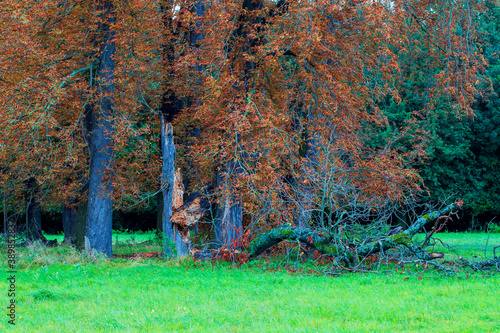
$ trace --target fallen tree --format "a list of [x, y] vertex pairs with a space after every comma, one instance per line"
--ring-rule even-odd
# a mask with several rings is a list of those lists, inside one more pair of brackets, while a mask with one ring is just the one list
[[[480, 261], [469, 261], [461, 257], [456, 261], [437, 261], [436, 259], [443, 258], [445, 253], [426, 252], [426, 247], [430, 245], [429, 241], [435, 233], [442, 229], [447, 219], [461, 208], [463, 202], [459, 201], [427, 214], [423, 214], [405, 230], [399, 227], [384, 232], [379, 228], [378, 234], [375, 232], [360, 240], [349, 236], [349, 232], [339, 232], [338, 228], [332, 231], [323, 229], [301, 228], [289, 225], [285, 226], [280, 226], [264, 232], [250, 242], [245, 252], [235, 251], [225, 248], [199, 250], [193, 249], [191, 253], [195, 260], [228, 259], [242, 262], [254, 259], [267, 250], [285, 241], [290, 242], [296, 242], [311, 252], [316, 251], [321, 254], [332, 258], [338, 268], [350, 270], [362, 270], [364, 266], [358, 265], [373, 254], [382, 254], [377, 258], [389, 258], [385, 252], [390, 250], [391, 260], [397, 260], [398, 264], [413, 263], [424, 263], [448, 274], [455, 274], [458, 267], [469, 267], [476, 271], [481, 271], [490, 268], [500, 271], [500, 258], [495, 252], [500, 246], [493, 247], [493, 258]], [[414, 236], [424, 230], [426, 234], [424, 240], [414, 241]], [[332, 270], [329, 274], [339, 274]], [[430, 228], [423, 229], [430, 223]], [[185, 222], [181, 224], [190, 224]]]
[[352, 243], [343, 238], [338, 234], [334, 234], [326, 230], [317, 230], [305, 228], [300, 228], [292, 226], [283, 226], [275, 228], [265, 232], [253, 240], [249, 245], [247, 249], [247, 253], [250, 259], [256, 257], [271, 247], [284, 241], [301, 242], [311, 249], [315, 250], [322, 254], [336, 258], [337, 261], [349, 266], [356, 264], [361, 259], [373, 254], [386, 251], [392, 248], [403, 246], [409, 250], [420, 259], [425, 260], [432, 260], [442, 256], [426, 252], [423, 247], [413, 242], [412, 238], [416, 234], [428, 223], [433, 222], [458, 210], [461, 206], [461, 202], [457, 202], [449, 205], [443, 208], [421, 216], [407, 229], [403, 231], [391, 232], [372, 237], [373, 240], [366, 242]]

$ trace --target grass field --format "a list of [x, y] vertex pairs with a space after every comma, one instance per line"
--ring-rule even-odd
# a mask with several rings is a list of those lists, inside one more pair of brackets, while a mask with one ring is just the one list
[[[17, 326], [11, 329], [5, 314], [0, 324], [0, 331], [25, 332], [288, 332], [500, 332], [500, 323], [498, 319], [500, 275], [474, 274], [465, 270], [452, 277], [443, 277], [433, 271], [425, 271], [420, 267], [408, 266], [396, 273], [392, 266], [381, 269], [382, 273], [352, 273], [334, 277], [317, 274], [293, 273], [277, 262], [255, 261], [237, 267], [229, 263], [196, 263], [191, 260], [179, 261], [165, 261], [161, 259], [143, 259], [135, 260], [95, 258], [81, 254], [67, 247], [49, 249], [39, 248], [18, 249], [20, 269], [16, 273]], [[445, 248], [435, 248], [446, 252], [445, 257], [483, 255], [486, 234], [450, 234], [440, 235], [457, 253]], [[152, 234], [140, 235], [119, 235], [114, 253], [129, 253], [139, 250], [155, 251], [160, 249]], [[0, 284], [4, 313], [8, 303], [6, 278], [2, 277]], [[290, 263], [294, 267], [313, 268], [317, 271], [322, 270], [311, 263]], [[500, 245], [500, 234], [492, 234], [489, 241], [491, 245]], [[5, 263], [5, 250], [1, 261]]]

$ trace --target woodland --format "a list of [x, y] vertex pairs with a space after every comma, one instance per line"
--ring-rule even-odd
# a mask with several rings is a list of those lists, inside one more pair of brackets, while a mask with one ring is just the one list
[[[351, 269], [370, 256], [387, 253], [433, 264], [441, 254], [427, 250], [436, 232], [447, 230], [499, 230], [500, 194], [500, 3], [492, 0], [312, 0], [222, 0], [49, 0], [33, 1], [5, 0], [0, 3], [0, 189], [4, 239], [15, 238], [18, 246], [38, 242], [57, 247], [43, 235], [50, 223], [64, 230], [64, 243], [84, 252], [98, 252], [113, 258], [112, 229], [155, 229], [163, 243], [162, 257], [225, 258], [242, 262], [296, 247], [315, 256], [327, 257], [338, 266]], [[473, 269], [500, 268], [500, 256], [476, 262], [462, 261]], [[423, 233], [424, 240], [416, 241], [413, 236]]]

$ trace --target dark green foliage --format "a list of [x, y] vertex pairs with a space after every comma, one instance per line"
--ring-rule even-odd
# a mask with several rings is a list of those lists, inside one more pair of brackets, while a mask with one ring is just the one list
[[[445, 98], [433, 99], [425, 95], [425, 88], [435, 73], [431, 70], [425, 58], [410, 53], [401, 66], [403, 78], [400, 88], [402, 100], [400, 104], [391, 99], [381, 102], [381, 108], [388, 118], [389, 126], [373, 140], [374, 146], [388, 142], [411, 155], [411, 150], [417, 150], [419, 144], [423, 142], [427, 156], [419, 161], [416, 166], [421, 176], [427, 195], [426, 202], [438, 203], [449, 198], [452, 200], [463, 199], [466, 212], [473, 217], [483, 214], [488, 215], [495, 215], [500, 213], [500, 130], [500, 8], [498, 4], [487, 2], [485, 6], [489, 9], [478, 17], [479, 23], [480, 37], [475, 46], [476, 50], [482, 53], [488, 63], [479, 86], [482, 95], [478, 96], [473, 107], [475, 115], [473, 119], [459, 117]], [[416, 112], [420, 115], [416, 121], [410, 121], [410, 115]], [[484, 225], [490, 220], [479, 221]], [[427, 76], [419, 74], [424, 72], [428, 72]]]
[[480, 17], [481, 41], [483, 54], [489, 64], [483, 78], [482, 86], [483, 96], [479, 96], [474, 106], [475, 118], [471, 119], [459, 120], [450, 115], [438, 118], [432, 126], [432, 140], [428, 150], [429, 158], [426, 164], [421, 167], [421, 174], [430, 193], [433, 201], [452, 195], [463, 198], [465, 202], [465, 208], [474, 216], [485, 213], [497, 215], [500, 211], [500, 185], [498, 181], [500, 177], [500, 63], [498, 59], [500, 46], [500, 10], [497, 4], [485, 3], [489, 10]]

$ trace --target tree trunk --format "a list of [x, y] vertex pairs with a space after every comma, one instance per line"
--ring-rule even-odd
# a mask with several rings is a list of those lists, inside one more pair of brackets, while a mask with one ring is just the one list
[[[163, 254], [168, 257], [174, 256], [181, 257], [185, 256], [189, 253], [190, 245], [189, 237], [182, 237], [178, 226], [171, 223], [172, 210], [182, 206], [182, 198], [183, 192], [179, 195], [179, 190], [182, 184], [182, 180], [175, 182], [175, 148], [173, 140], [173, 126], [170, 124], [183, 107], [182, 101], [177, 98], [175, 92], [169, 87], [167, 82], [162, 98], [161, 111], [161, 151], [163, 163], [162, 170], [162, 187], [163, 205], [162, 222], [163, 234], [165, 238]], [[170, 65], [174, 63], [175, 59], [174, 45], [170, 39], [163, 45], [162, 56], [165, 64]], [[163, 2], [159, 5], [163, 15], [163, 23], [166, 30], [173, 30], [173, 20], [171, 14], [174, 7], [167, 7]], [[202, 37], [201, 31], [190, 32], [189, 42], [192, 46], [200, 41]], [[198, 18], [203, 14], [204, 7], [201, 1], [196, 1], [192, 8]], [[173, 72], [168, 71], [166, 77], [173, 77]], [[196, 28], [201, 28], [198, 24]], [[179, 31], [180, 27], [176, 30]], [[177, 32], [176, 36], [179, 37]]]
[[[218, 186], [223, 191], [221, 200], [216, 215], [216, 235], [217, 241], [220, 245], [234, 250], [239, 248], [243, 232], [243, 227], [242, 223], [243, 215], [241, 199], [236, 195], [233, 180], [241, 171], [241, 164], [237, 161], [228, 160], [224, 168], [225, 175], [217, 174], [217, 180]], [[244, 53], [252, 54], [255, 52], [253, 48], [261, 43], [260, 36], [255, 36], [248, 31], [248, 26], [260, 24], [262, 19], [254, 16], [254, 12], [263, 8], [263, 4], [261, 0], [244, 0], [242, 4], [242, 8], [241, 14], [239, 14], [237, 27], [234, 33], [238, 40], [240, 38], [244, 41], [232, 52], [239, 52], [234, 56], [238, 58]], [[254, 85], [252, 77], [256, 67], [256, 63], [248, 57], [249, 59], [245, 60], [243, 68], [243, 87], [246, 98], [251, 98], [251, 86]], [[235, 86], [233, 90], [237, 91], [242, 88]], [[242, 152], [240, 154], [242, 158], [247, 154]], [[238, 151], [234, 153], [238, 156]]]
[[158, 192], [156, 196], [157, 204], [157, 209], [156, 228], [156, 233], [160, 235], [164, 234], [163, 233], [163, 212], [164, 208], [163, 203], [163, 192], [161, 191], [159, 192]]
[[62, 218], [63, 224], [64, 238], [63, 243], [71, 246], [75, 245], [75, 234], [76, 224], [78, 216], [77, 208], [75, 206], [71, 206], [63, 203], [62, 210]]
[[185, 244], [176, 226], [172, 224], [171, 219], [172, 215], [173, 193], [175, 184], [175, 146], [173, 140], [173, 128], [171, 124], [166, 121], [165, 117], [162, 116], [162, 125], [161, 142], [163, 166], [162, 169], [162, 182], [163, 204], [163, 213], [162, 222], [163, 220], [164, 243], [163, 254], [167, 257], [179, 257], [186, 256], [189, 251], [188, 244]]
[[243, 232], [242, 227], [242, 204], [240, 199], [236, 197], [234, 187], [231, 183], [233, 177], [237, 176], [238, 172], [238, 164], [230, 160], [227, 164], [227, 171], [225, 175], [218, 174], [218, 188], [222, 187], [223, 191], [221, 202], [217, 210], [216, 217], [216, 235], [219, 245], [232, 249], [238, 249], [240, 246], [239, 242], [241, 239]]
[[7, 202], [7, 193], [6, 189], [4, 189], [3, 198], [3, 215], [4, 229], [5, 239], [7, 240], [9, 236], [8, 223], [8, 218], [7, 213], [8, 215]]
[[28, 203], [27, 212], [27, 216], [26, 220], [27, 226], [27, 240], [34, 241], [43, 240], [46, 238], [42, 235], [41, 218], [41, 209], [40, 204], [37, 199], [33, 199]]
[[73, 234], [75, 245], [77, 249], [82, 250], [85, 248], [86, 228], [87, 214], [88, 200], [84, 200], [79, 203], [77, 211], [77, 216], [75, 225], [73, 229]]
[[46, 240], [42, 233], [41, 211], [41, 207], [39, 201], [37, 197], [38, 193], [38, 190], [35, 178], [29, 178], [26, 182], [26, 198], [27, 202], [26, 215], [26, 234], [27, 240], [31, 241]]
[[97, 84], [101, 95], [99, 101], [94, 105], [92, 119], [92, 129], [90, 147], [91, 156], [87, 216], [87, 228], [86, 233], [88, 244], [86, 251], [95, 250], [112, 258], [112, 207], [113, 203], [112, 192], [112, 185], [113, 145], [112, 138], [114, 129], [113, 108], [114, 81], [115, 33], [111, 26], [115, 20], [111, 1], [106, 1], [98, 6], [103, 12], [103, 22], [100, 26], [104, 39], [100, 47], [99, 66], [97, 73]]

